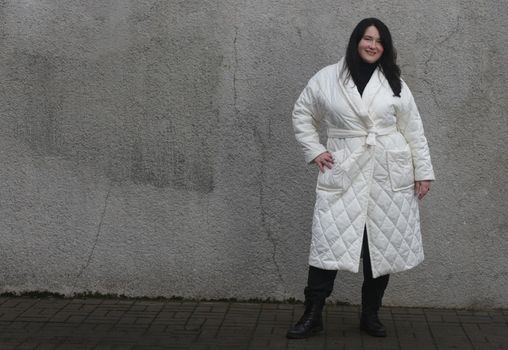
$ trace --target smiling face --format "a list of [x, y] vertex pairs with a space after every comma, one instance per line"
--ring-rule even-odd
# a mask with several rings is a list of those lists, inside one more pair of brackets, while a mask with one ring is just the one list
[[359, 42], [357, 47], [359, 56], [367, 63], [374, 63], [379, 60], [383, 53], [384, 49], [381, 43], [381, 40], [379, 32], [375, 26], [370, 26], [366, 29], [364, 34]]

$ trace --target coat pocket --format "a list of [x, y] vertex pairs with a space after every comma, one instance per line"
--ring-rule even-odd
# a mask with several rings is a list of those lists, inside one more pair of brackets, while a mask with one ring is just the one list
[[343, 192], [347, 186], [347, 176], [345, 171], [342, 166], [344, 160], [345, 154], [345, 150], [338, 150], [340, 151], [331, 152], [334, 162], [334, 163], [331, 169], [325, 168], [324, 172], [319, 171], [317, 183], [317, 190], [332, 192]]
[[414, 169], [412, 161], [412, 157], [409, 150], [386, 150], [387, 159], [387, 163], [388, 169], [391, 185], [393, 191], [398, 191], [414, 187]]

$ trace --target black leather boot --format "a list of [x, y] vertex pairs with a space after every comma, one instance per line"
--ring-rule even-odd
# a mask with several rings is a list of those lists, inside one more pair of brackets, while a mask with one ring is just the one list
[[290, 339], [300, 339], [309, 337], [314, 334], [323, 330], [322, 313], [324, 301], [318, 302], [306, 301], [306, 305], [305, 312], [297, 323], [288, 330], [286, 337]]
[[361, 330], [365, 331], [370, 335], [376, 337], [387, 337], [386, 329], [380, 321], [377, 313], [364, 314], [362, 313], [360, 322], [360, 326]]
[[382, 299], [388, 280], [388, 275], [367, 281], [362, 288], [362, 311], [360, 321], [360, 328], [372, 336], [377, 337], [387, 337], [386, 329], [380, 321], [378, 316], [378, 312], [382, 303]]
[[362, 287], [362, 311], [360, 321], [360, 329], [375, 337], [387, 337], [386, 329], [380, 321], [378, 316], [378, 312], [382, 304], [382, 299], [389, 280], [389, 275], [385, 275], [374, 278], [373, 277], [370, 255], [368, 246], [367, 231], [365, 230], [362, 250], [363, 262], [363, 267], [364, 281]]

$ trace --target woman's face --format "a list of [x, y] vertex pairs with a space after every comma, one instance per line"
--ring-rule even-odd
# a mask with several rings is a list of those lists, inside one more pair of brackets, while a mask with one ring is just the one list
[[381, 43], [379, 32], [375, 26], [369, 26], [366, 30], [363, 36], [359, 42], [357, 47], [359, 55], [365, 62], [370, 63], [374, 63], [379, 60], [383, 53], [384, 49]]

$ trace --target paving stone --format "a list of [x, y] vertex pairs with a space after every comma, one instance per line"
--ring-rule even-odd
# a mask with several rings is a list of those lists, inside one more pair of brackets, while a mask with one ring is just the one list
[[410, 350], [447, 349], [508, 349], [508, 312], [504, 310], [467, 310], [412, 308], [383, 308], [379, 314], [387, 329], [388, 337], [383, 339], [370, 337], [359, 330], [359, 310], [357, 306], [328, 304], [324, 311], [325, 331], [309, 339], [289, 340], [285, 338], [286, 331], [302, 315], [304, 308], [302, 304], [271, 304], [220, 302], [204, 302], [110, 299], [35, 299], [19, 297], [0, 297], [0, 349], [155, 349], [236, 350], [303, 349], [356, 349], [406, 349]]

